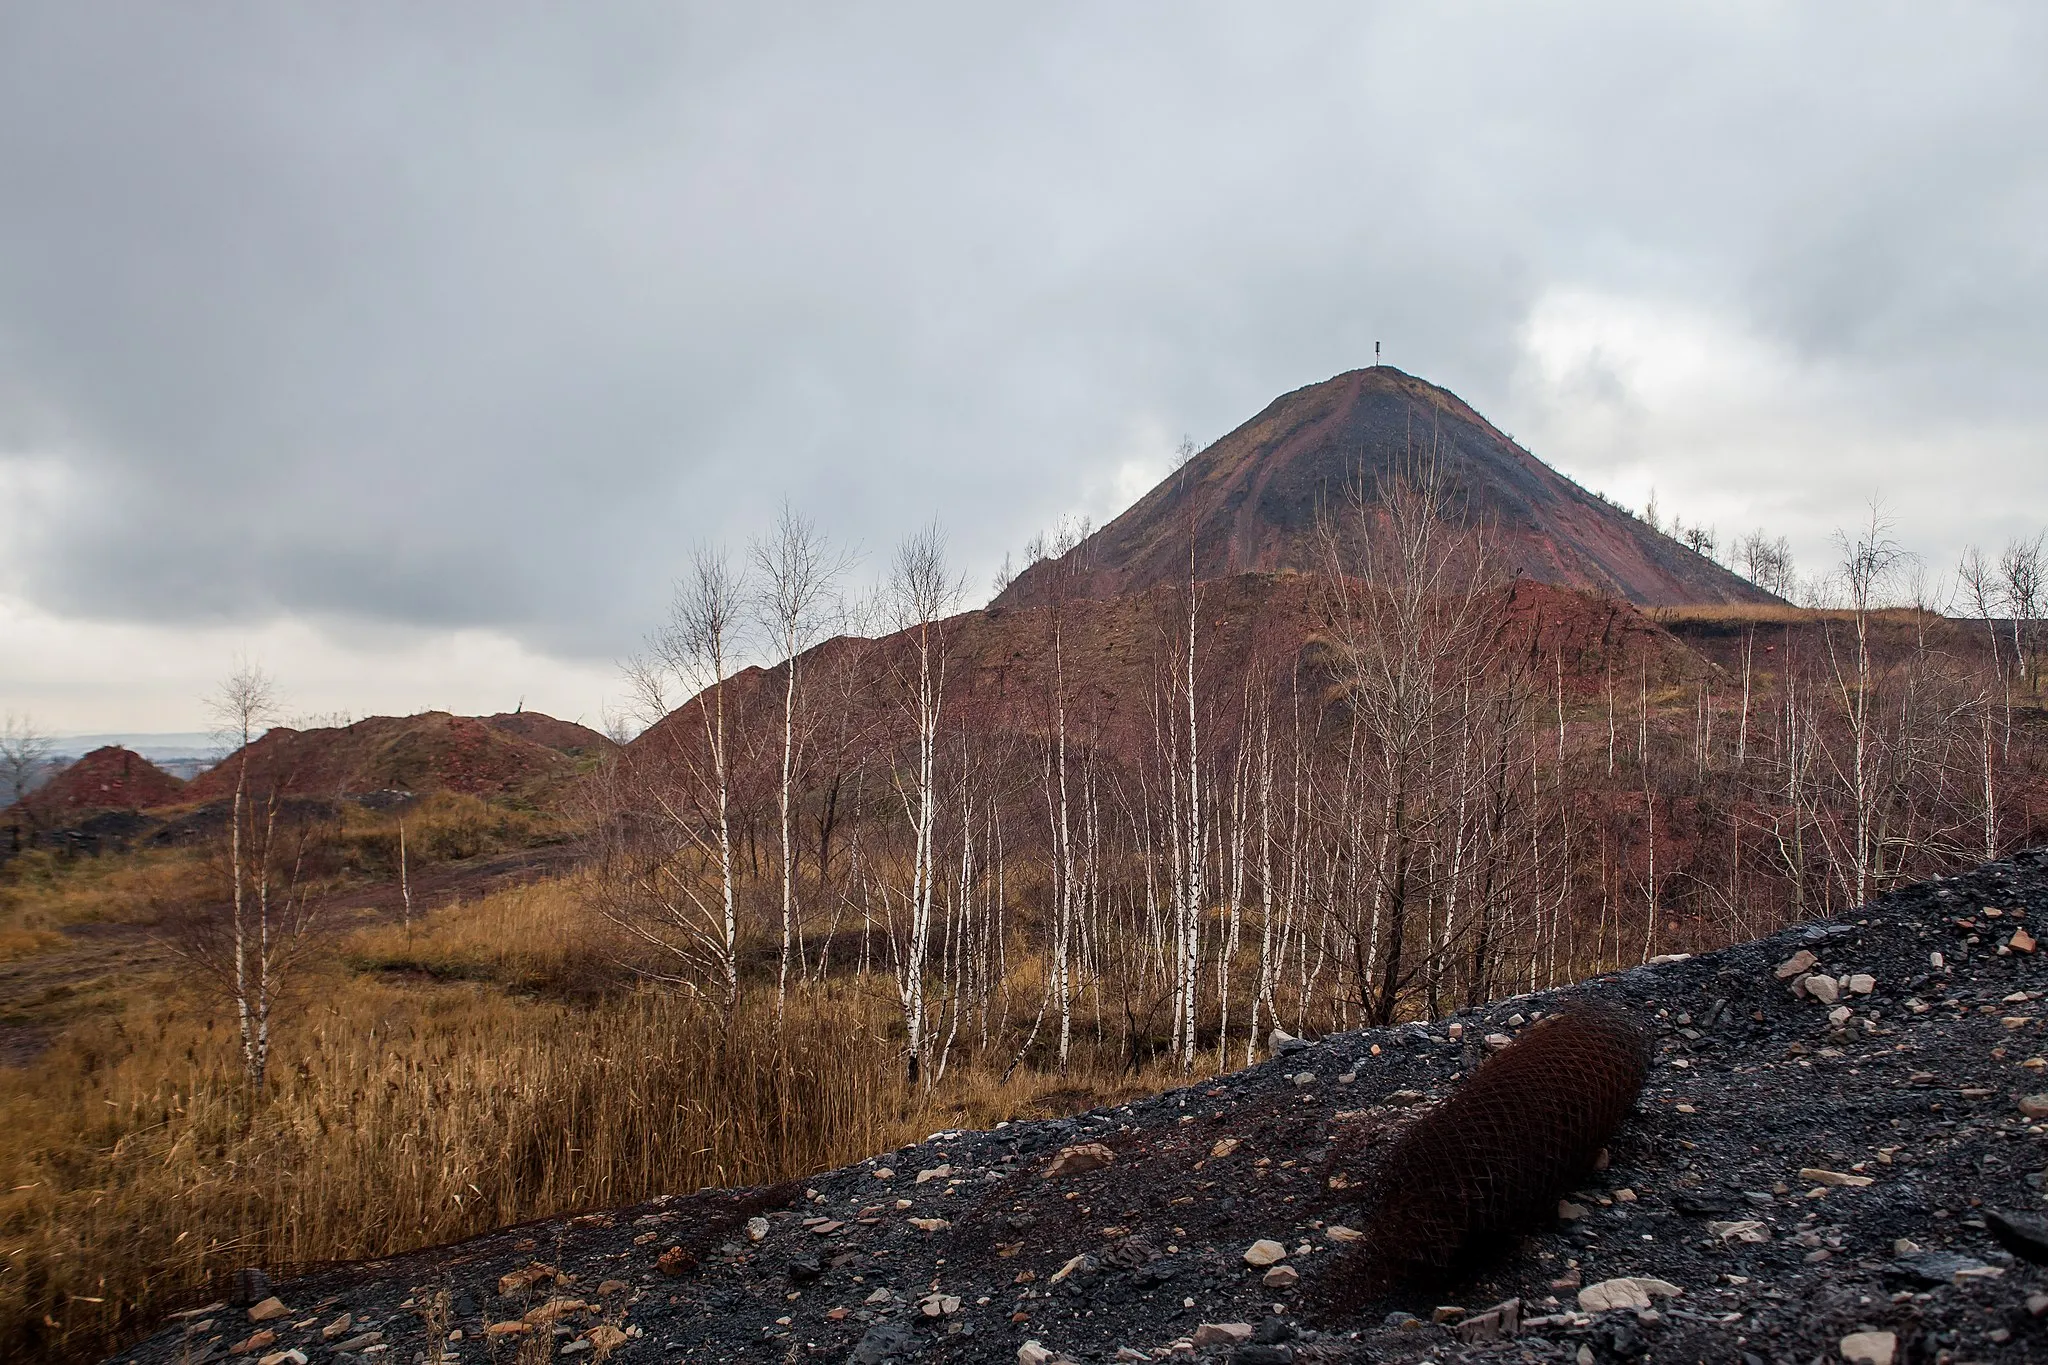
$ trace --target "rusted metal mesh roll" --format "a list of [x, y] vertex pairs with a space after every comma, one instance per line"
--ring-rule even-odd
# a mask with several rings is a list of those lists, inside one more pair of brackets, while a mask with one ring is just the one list
[[1650, 1061], [1647, 1036], [1625, 1012], [1614, 1006], [1574, 1001], [1484, 1061], [1448, 1098], [1422, 1114], [1396, 1137], [1367, 1185], [1373, 1212], [1360, 1239], [1324, 1275], [1319, 1294], [1327, 1311], [1344, 1312], [1404, 1286], [1419, 1288], [1446, 1282], [1504, 1241], [1554, 1214], [1556, 1201], [1593, 1171], [1599, 1153], [1633, 1108]]

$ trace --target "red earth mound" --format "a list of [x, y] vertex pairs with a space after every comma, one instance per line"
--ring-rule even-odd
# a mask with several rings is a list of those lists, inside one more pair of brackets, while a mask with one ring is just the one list
[[47, 825], [66, 822], [83, 815], [106, 810], [139, 810], [179, 801], [186, 784], [133, 751], [112, 744], [89, 752], [30, 794], [23, 803], [38, 824]]
[[574, 773], [575, 762], [564, 753], [499, 728], [482, 719], [431, 711], [410, 717], [370, 717], [347, 726], [305, 730], [277, 727], [194, 780], [181, 795], [182, 801], [203, 802], [229, 797], [244, 766], [252, 777], [291, 795], [341, 795], [391, 789], [418, 792], [449, 790], [483, 796], [535, 792]]
[[492, 728], [570, 755], [605, 752], [618, 746], [607, 736], [575, 722], [561, 720], [539, 712], [522, 711], [500, 713], [480, 719]]
[[[1422, 452], [1434, 457], [1453, 506], [1479, 524], [1491, 525], [1503, 566], [1519, 577], [1621, 597], [1641, 605], [1777, 601], [1774, 597], [1565, 478], [1511, 440], [1456, 396], [1389, 366], [1349, 372], [1286, 395], [1204, 451], [1070, 553], [1079, 558], [1078, 590], [1091, 597], [1119, 597], [1187, 577], [1191, 532], [1197, 576], [1208, 580], [1246, 571], [1318, 570], [1325, 562], [1317, 527], [1321, 509], [1340, 505], [1348, 490], [1361, 485], [1370, 499], [1383, 480], [1410, 467]], [[1000, 606], [1027, 606], [1045, 601], [1054, 575], [1043, 561], [1022, 572], [997, 600]]]
[[[1061, 627], [1069, 731], [1128, 759], [1146, 752], [1155, 741], [1153, 705], [1186, 627], [1186, 588], [1167, 585], [1124, 598], [1067, 602]], [[1615, 687], [1633, 687], [1640, 674], [1654, 687], [1699, 677], [1710, 665], [1627, 602], [1525, 580], [1503, 589], [1499, 630], [1505, 648], [1524, 657], [1540, 685], [1560, 674], [1568, 696], [1588, 697], [1605, 691], [1611, 662]], [[1197, 622], [1200, 687], [1218, 713], [1240, 705], [1247, 678], [1266, 678], [1284, 686], [1292, 673], [1308, 696], [1324, 688], [1324, 588], [1312, 575], [1237, 574], [1200, 585]], [[1052, 724], [1051, 609], [994, 606], [952, 617], [943, 624], [947, 658], [943, 723], [988, 733], [1045, 734]], [[908, 632], [871, 641], [837, 637], [802, 656], [800, 674], [816, 714], [829, 715], [831, 727], [874, 736], [907, 724], [903, 679], [914, 675]], [[743, 670], [727, 684], [727, 719], [735, 735], [760, 728], [782, 702], [783, 668]], [[687, 704], [627, 746], [630, 754], [647, 755], [678, 741], [694, 747], [701, 739], [702, 716]]]

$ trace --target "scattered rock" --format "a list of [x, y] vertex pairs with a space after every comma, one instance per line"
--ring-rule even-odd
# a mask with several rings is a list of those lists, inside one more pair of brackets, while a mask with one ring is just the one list
[[2020, 1097], [2017, 1104], [2020, 1114], [2030, 1118], [2048, 1118], [2048, 1093], [2032, 1093]]
[[591, 1328], [582, 1335], [581, 1339], [600, 1352], [609, 1352], [625, 1344], [629, 1339], [628, 1334], [615, 1325], [602, 1323]]
[[1387, 1096], [1386, 1101], [1389, 1105], [1401, 1107], [1411, 1106], [1423, 1102], [1426, 1098], [1426, 1094], [1421, 1091], [1410, 1089], [1399, 1089]]
[[1875, 977], [1868, 974], [1858, 973], [1849, 975], [1847, 985], [1850, 993], [1858, 995], [1870, 995], [1875, 991], [1876, 985]]
[[1355, 1242], [1361, 1240], [1364, 1234], [1360, 1231], [1341, 1224], [1331, 1224], [1324, 1229], [1324, 1235], [1330, 1241], [1341, 1244]]
[[2001, 1271], [1974, 1259], [1946, 1251], [1926, 1250], [1898, 1256], [1886, 1268], [1893, 1276], [1924, 1287], [1963, 1283], [1976, 1278], [1995, 1278]]
[[1810, 972], [1818, 964], [1818, 958], [1809, 950], [1801, 949], [1776, 967], [1775, 974], [1778, 979], [1787, 980]]
[[1225, 1137], [1219, 1139], [1211, 1146], [1210, 1153], [1211, 1158], [1222, 1158], [1233, 1154], [1241, 1144], [1241, 1139], [1237, 1137]]
[[1839, 1352], [1846, 1365], [1893, 1365], [1897, 1349], [1897, 1336], [1890, 1331], [1855, 1332], [1840, 1339]]
[[1017, 1365], [1049, 1365], [1054, 1357], [1051, 1351], [1035, 1340], [1027, 1340], [1017, 1349]]
[[2011, 951], [2030, 954], [2034, 952], [2037, 946], [2036, 940], [2023, 928], [2017, 928], [2009, 938], [2006, 945]]
[[943, 1164], [936, 1167], [925, 1169], [918, 1172], [914, 1183], [923, 1184], [933, 1180], [950, 1178], [953, 1174], [953, 1169], [950, 1164]]
[[2048, 1221], [2035, 1217], [1986, 1209], [1983, 1214], [1986, 1225], [2000, 1245], [2016, 1256], [2035, 1264], [2048, 1264]]
[[487, 1338], [501, 1338], [526, 1335], [532, 1331], [532, 1325], [520, 1320], [509, 1320], [490, 1324], [485, 1330]]
[[289, 1316], [291, 1310], [277, 1297], [271, 1296], [249, 1307], [246, 1314], [250, 1321], [258, 1323], [270, 1321]]
[[321, 1328], [320, 1334], [323, 1341], [330, 1342], [343, 1335], [353, 1323], [353, 1316], [349, 1313], [345, 1312], [331, 1322]]
[[1269, 1035], [1269, 1050], [1274, 1055], [1284, 1055], [1305, 1050], [1312, 1046], [1308, 1041], [1294, 1036], [1276, 1027]]
[[1282, 1243], [1268, 1239], [1258, 1239], [1243, 1254], [1244, 1263], [1254, 1267], [1263, 1267], [1275, 1264], [1285, 1259], [1288, 1253]]
[[914, 1217], [908, 1220], [911, 1225], [927, 1233], [933, 1233], [951, 1227], [950, 1221], [944, 1218], [933, 1217], [929, 1218]]
[[1044, 1172], [1044, 1178], [1048, 1179], [1091, 1171], [1110, 1165], [1114, 1160], [1114, 1153], [1106, 1145], [1099, 1143], [1087, 1143], [1062, 1148]]
[[1862, 1175], [1842, 1173], [1820, 1168], [1802, 1168], [1798, 1173], [1801, 1180], [1814, 1185], [1833, 1187], [1865, 1187], [1874, 1183], [1874, 1178]]
[[671, 1277], [680, 1277], [697, 1268], [699, 1264], [698, 1258], [686, 1251], [680, 1246], [671, 1246], [657, 1258], [657, 1267], [662, 1274]]
[[1801, 979], [1800, 984], [1808, 995], [1826, 1005], [1834, 1005], [1840, 993], [1840, 989], [1833, 978], [1820, 974], [1814, 974]]
[[1297, 1284], [1300, 1278], [1299, 1272], [1293, 1267], [1284, 1263], [1271, 1266], [1262, 1278], [1262, 1284], [1270, 1288], [1288, 1288]]
[[228, 1354], [233, 1355], [251, 1354], [262, 1350], [275, 1343], [278, 1339], [275, 1331], [264, 1329], [254, 1333], [228, 1348]]
[[1458, 1323], [1454, 1330], [1459, 1339], [1466, 1344], [1476, 1344], [1496, 1341], [1515, 1335], [1520, 1331], [1520, 1298], [1512, 1298], [1473, 1315]]
[[296, 1348], [268, 1354], [259, 1358], [258, 1365], [308, 1365], [308, 1358], [303, 1351]]
[[[908, 1327], [894, 1322], [878, 1322], [869, 1327], [847, 1358], [848, 1365], [881, 1365], [887, 1361], [898, 1358], [909, 1359], [917, 1353], [917, 1341]], [[1019, 1360], [1024, 1362], [1024, 1355], [1020, 1349]]]
[[1681, 1292], [1678, 1287], [1665, 1281], [1650, 1278], [1620, 1277], [1599, 1282], [1580, 1289], [1577, 1298], [1581, 1311], [1595, 1314], [1622, 1308], [1644, 1310], [1651, 1308], [1653, 1297], [1675, 1297]]
[[748, 1219], [745, 1228], [749, 1240], [757, 1243], [763, 1241], [769, 1235], [770, 1225], [767, 1218], [756, 1216]]
[[1193, 1344], [1197, 1350], [1211, 1346], [1234, 1346], [1249, 1342], [1254, 1330], [1250, 1324], [1239, 1322], [1222, 1323], [1203, 1323], [1197, 1327], [1191, 1338]]
[[501, 1297], [509, 1297], [533, 1285], [555, 1279], [558, 1273], [555, 1267], [536, 1262], [522, 1269], [505, 1274], [498, 1280], [498, 1292]]
[[1762, 1244], [1771, 1240], [1771, 1233], [1768, 1225], [1758, 1220], [1730, 1220], [1726, 1221], [1709, 1221], [1708, 1232], [1721, 1241], [1748, 1244]]

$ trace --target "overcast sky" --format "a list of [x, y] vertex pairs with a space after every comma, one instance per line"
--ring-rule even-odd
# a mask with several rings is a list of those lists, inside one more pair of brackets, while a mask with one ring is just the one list
[[1759, 525], [1790, 536], [1807, 569], [1877, 493], [1933, 570], [2048, 519], [2048, 6], [1418, 4], [901, 6], [388, 4], [145, 6], [16, 0], [0, 8], [0, 704], [57, 731], [198, 729], [201, 694], [243, 654], [269, 667], [297, 715], [534, 707], [593, 723], [696, 541], [746, 542], [785, 496], [877, 566], [902, 535], [935, 516], [979, 592], [1005, 553], [1063, 514], [1112, 515], [1160, 475], [1182, 434], [1213, 440], [1285, 391], [1385, 358], [1457, 392], [1545, 459], [1589, 486], [1734, 533]]

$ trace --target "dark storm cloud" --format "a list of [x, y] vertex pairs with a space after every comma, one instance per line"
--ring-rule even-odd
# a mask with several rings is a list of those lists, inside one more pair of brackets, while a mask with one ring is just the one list
[[27, 599], [68, 617], [193, 623], [283, 615], [503, 629], [552, 652], [605, 656], [631, 647], [692, 540], [744, 536], [785, 492], [843, 538], [879, 549], [936, 512], [979, 565], [1077, 501], [1138, 422], [1213, 438], [1283, 391], [1364, 362], [1384, 337], [1392, 359], [1507, 417], [1531, 308], [1564, 285], [1685, 304], [1845, 377], [1831, 400], [1949, 427], [1960, 410], [2004, 429], [2041, 429], [2044, 171], [2043, 25], [2032, 7], [1970, 9], [1535, 7], [1047, 7], [301, 6], [123, 7], [46, 3], [0, 13], [0, 456], [57, 483], [0, 567]]

